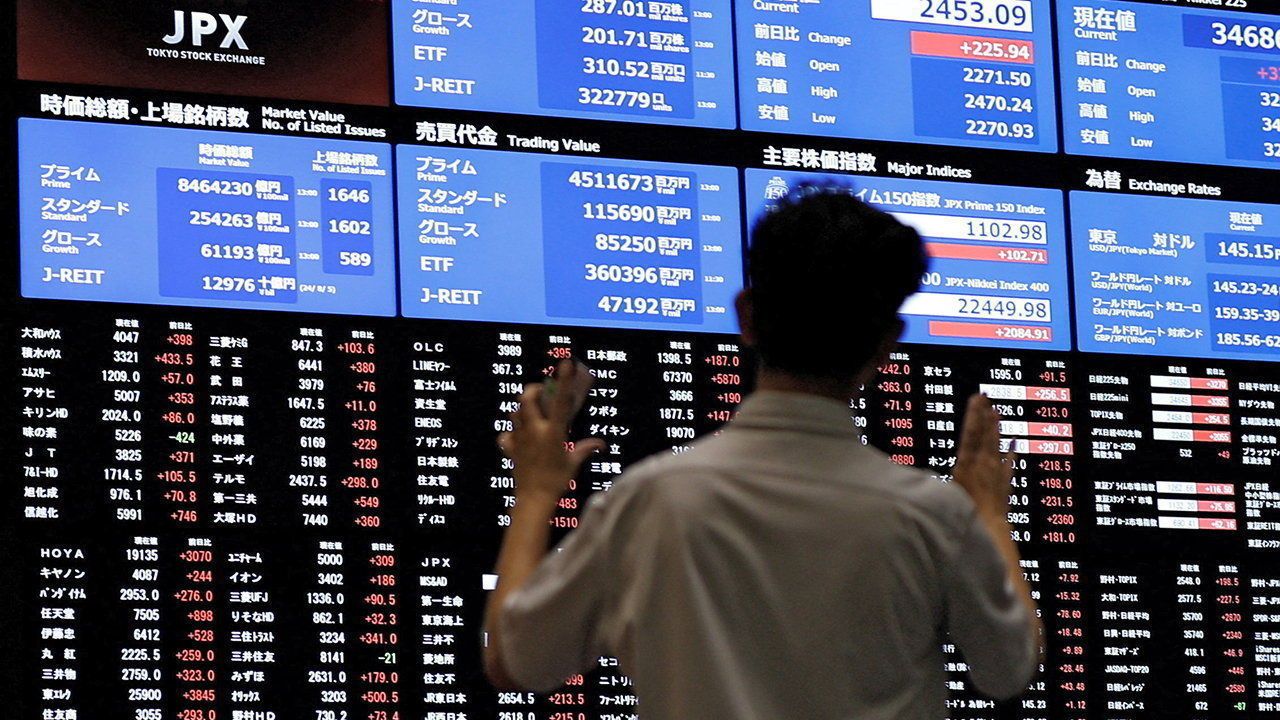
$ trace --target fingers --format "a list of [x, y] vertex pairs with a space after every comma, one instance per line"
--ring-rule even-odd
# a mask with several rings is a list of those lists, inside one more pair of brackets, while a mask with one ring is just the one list
[[545, 419], [540, 403], [541, 396], [545, 387], [540, 383], [534, 383], [527, 386], [520, 399], [519, 407], [511, 414], [511, 418], [517, 426], [525, 425]]
[[992, 447], [989, 434], [994, 430], [997, 435], [998, 443], [998, 431], [994, 429], [993, 414], [989, 400], [981, 394], [975, 394], [970, 397], [966, 411], [962, 429], [959, 453], [962, 458], [975, 457], [984, 452], [989, 452]]
[[588, 460], [591, 456], [603, 450], [606, 446], [605, 440], [598, 438], [589, 438], [575, 442], [573, 451], [569, 454], [575, 470]]
[[569, 422], [575, 399], [573, 390], [576, 386], [577, 364], [566, 358], [558, 364], [555, 374], [557, 385], [557, 391], [552, 399], [549, 419], [563, 426]]
[[977, 428], [979, 437], [980, 449], [987, 452], [994, 451], [999, 453], [1000, 439], [1000, 418], [989, 398], [984, 395], [977, 394], [976, 410]]
[[983, 396], [983, 413], [982, 428], [983, 432], [982, 443], [987, 452], [1000, 453], [999, 416], [989, 399]]
[[[538, 421], [549, 421], [558, 426], [567, 426], [572, 420], [576, 404], [582, 400], [578, 395], [584, 385], [589, 387], [594, 379], [588, 374], [585, 379], [578, 377], [583, 373], [588, 372], [582, 364], [567, 358], [559, 362], [553, 373], [554, 383], [547, 382], [528, 385], [522, 396], [519, 410], [511, 415], [513, 421], [526, 424]], [[547, 402], [542, 402], [545, 395]]]

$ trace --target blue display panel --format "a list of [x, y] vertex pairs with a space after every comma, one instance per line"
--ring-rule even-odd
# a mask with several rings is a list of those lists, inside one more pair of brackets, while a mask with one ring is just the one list
[[402, 310], [407, 317], [736, 333], [733, 298], [742, 285], [741, 229], [737, 172], [731, 168], [639, 162], [590, 158], [555, 158], [531, 154], [399, 145], [398, 154]]
[[1280, 17], [1255, 14], [1099, 0], [1077, 0], [1059, 3], [1059, 16], [1065, 143], [1067, 151], [1078, 154], [1259, 167], [1280, 167]]
[[729, 0], [675, 0], [655, 3], [626, 0], [463, 0], [448, 4], [426, 4], [412, 0], [393, 0], [394, 81], [396, 102], [406, 105], [724, 128], [735, 128], [732, 16]]
[[802, 182], [846, 183], [854, 195], [916, 229], [924, 238], [932, 261], [922, 291], [907, 300], [901, 311], [906, 323], [903, 342], [1007, 348], [1066, 350], [1071, 348], [1069, 290], [1062, 192], [1055, 190], [749, 169], [745, 172], [749, 215], [755, 217]]
[[1053, 72], [1051, 14], [1047, 0], [817, 0], [807, 3], [737, 1], [741, 126], [753, 130], [1054, 152], [1058, 149]]
[[26, 297], [390, 316], [396, 314], [391, 146], [375, 143], [59, 121], [24, 119], [20, 121], [21, 290]]
[[1280, 205], [1205, 200], [1074, 192], [1070, 195], [1078, 320], [1079, 348], [1086, 351], [1188, 357], [1280, 360]]

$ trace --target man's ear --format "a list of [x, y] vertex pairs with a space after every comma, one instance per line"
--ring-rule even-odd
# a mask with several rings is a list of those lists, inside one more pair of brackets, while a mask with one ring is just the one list
[[748, 347], [755, 347], [757, 343], [753, 301], [750, 290], [744, 288], [735, 296], [735, 306], [737, 314], [740, 333], [743, 344]]

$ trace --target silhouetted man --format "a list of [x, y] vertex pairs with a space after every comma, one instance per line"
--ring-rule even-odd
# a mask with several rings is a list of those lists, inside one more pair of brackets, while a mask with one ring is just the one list
[[[549, 692], [568, 675], [590, 670], [601, 655], [615, 655], [633, 679], [644, 720], [943, 718], [946, 693], [942, 644], [948, 635], [964, 653], [976, 688], [1002, 699], [1024, 690], [1038, 665], [1040, 624], [1007, 519], [1013, 459], [999, 453], [998, 418], [985, 397], [969, 401], [953, 483], [945, 484], [919, 471], [896, 465], [863, 441], [851, 420], [850, 401], [871, 379], [901, 334], [900, 306], [918, 287], [928, 262], [918, 233], [836, 188], [802, 187], [757, 221], [749, 255], [749, 284], [736, 301], [743, 343], [760, 358], [757, 388], [719, 435], [700, 440], [685, 454], [656, 456], [629, 469], [610, 491], [593, 496], [577, 530], [548, 555], [549, 521], [570, 478], [602, 443], [588, 439], [564, 450], [572, 403], [564, 391], [540, 408], [541, 385], [529, 388], [502, 445], [515, 463], [516, 501], [497, 565], [500, 581], [488, 604], [486, 666], [496, 685]], [[562, 383], [579, 370], [567, 363], [560, 367]]]

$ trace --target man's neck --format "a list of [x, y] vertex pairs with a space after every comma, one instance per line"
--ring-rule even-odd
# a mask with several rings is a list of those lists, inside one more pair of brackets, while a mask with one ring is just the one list
[[858, 385], [845, 380], [801, 376], [765, 368], [758, 373], [756, 390], [766, 391], [805, 394], [829, 398], [842, 402], [847, 402], [858, 394]]

